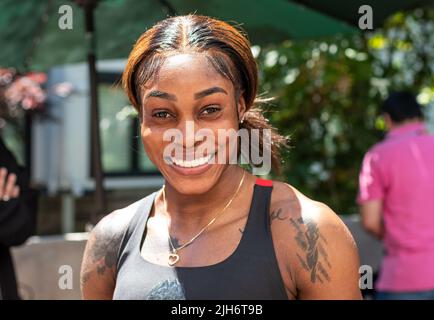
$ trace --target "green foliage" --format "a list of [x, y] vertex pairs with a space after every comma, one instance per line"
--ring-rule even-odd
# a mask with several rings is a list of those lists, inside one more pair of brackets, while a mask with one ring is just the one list
[[[254, 47], [259, 63], [262, 93], [275, 98], [273, 104], [264, 107], [268, 116], [281, 133], [291, 137], [291, 148], [284, 158], [283, 173], [277, 178], [287, 181], [312, 198], [326, 203], [340, 214], [355, 213], [357, 209], [355, 202], [358, 185], [358, 174], [364, 153], [375, 143], [379, 141], [384, 133], [384, 126], [378, 112], [378, 107], [389, 90], [406, 88], [418, 92], [432, 87], [433, 83], [431, 65], [434, 59], [426, 52], [434, 53], [420, 43], [430, 43], [434, 40], [433, 33], [421, 35], [417, 39], [412, 37], [407, 24], [419, 24], [421, 28], [433, 28], [432, 11], [425, 10], [421, 15], [420, 10], [406, 15], [399, 13], [391, 18], [385, 28], [373, 34], [364, 34], [348, 38], [336, 37], [332, 39], [300, 42], [285, 42], [278, 46], [264, 48]], [[412, 56], [419, 64], [415, 67], [398, 59], [407, 59]], [[395, 40], [397, 34], [401, 42]], [[384, 42], [379, 47], [379, 39]]]

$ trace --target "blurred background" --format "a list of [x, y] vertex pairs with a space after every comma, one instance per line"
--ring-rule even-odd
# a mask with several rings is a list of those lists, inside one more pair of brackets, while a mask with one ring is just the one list
[[[312, 198], [326, 203], [340, 214], [355, 235], [362, 257], [362, 264], [369, 264], [377, 271], [382, 252], [380, 243], [364, 233], [359, 225], [356, 198], [360, 166], [365, 152], [384, 136], [385, 125], [380, 115], [379, 105], [391, 90], [405, 89], [414, 92], [423, 109], [430, 130], [434, 131], [434, 10], [432, 1], [287, 0], [252, 1], [134, 0], [68, 1], [0, 0], [0, 133], [6, 144], [31, 177], [31, 186], [39, 192], [36, 236], [30, 238], [25, 245], [14, 250], [20, 293], [26, 299], [79, 298], [79, 265], [88, 229], [103, 215], [135, 201], [160, 187], [164, 181], [143, 151], [139, 135], [139, 122], [119, 83], [126, 58], [138, 36], [156, 22], [168, 16], [192, 13], [205, 14], [239, 25], [247, 31], [260, 71], [261, 95], [276, 98], [263, 108], [271, 121], [283, 134], [291, 136], [291, 150], [285, 154], [282, 174], [270, 178], [287, 181]], [[60, 265], [71, 265], [74, 271], [74, 290], [62, 290], [57, 286]], [[364, 4], [372, 8], [372, 21], [364, 20]], [[72, 22], [67, 19], [71, 11]]]

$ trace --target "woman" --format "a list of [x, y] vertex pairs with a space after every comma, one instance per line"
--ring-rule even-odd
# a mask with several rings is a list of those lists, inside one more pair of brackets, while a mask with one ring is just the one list
[[[82, 267], [82, 291], [84, 299], [347, 299], [357, 299], [361, 297], [358, 285], [358, 253], [351, 235], [335, 213], [325, 205], [309, 199], [293, 187], [282, 182], [259, 179], [236, 164], [227, 161], [235, 149], [228, 147], [228, 140], [213, 142], [192, 138], [188, 126], [193, 125], [195, 130], [207, 129], [216, 135], [219, 130], [247, 130], [252, 137], [255, 130], [271, 130], [271, 142], [261, 134], [259, 148], [265, 156], [269, 150], [273, 168], [277, 170], [279, 165], [279, 148], [285, 140], [271, 128], [258, 110], [254, 108], [258, 82], [258, 70], [247, 39], [240, 31], [223, 22], [203, 16], [189, 15], [165, 19], [143, 34], [133, 48], [123, 75], [123, 83], [131, 101], [139, 113], [142, 139], [146, 153], [165, 178], [165, 185], [162, 189], [123, 209], [114, 212], [104, 218], [92, 231], [84, 255]], [[181, 153], [164, 152], [171, 142], [164, 135], [172, 129], [177, 129], [187, 139], [174, 141]], [[215, 148], [199, 157], [197, 151], [206, 144]]]

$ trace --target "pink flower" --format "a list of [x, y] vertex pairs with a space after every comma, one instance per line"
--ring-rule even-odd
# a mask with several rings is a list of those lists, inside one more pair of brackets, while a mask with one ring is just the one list
[[43, 106], [46, 99], [46, 95], [44, 91], [41, 87], [40, 82], [34, 81], [36, 80], [40, 81], [44, 79], [39, 76], [21, 76], [6, 88], [4, 96], [5, 94], [6, 101], [8, 105], [20, 105], [26, 110], [32, 109], [36, 109]]
[[15, 71], [14, 69], [10, 68], [0, 68], [0, 86], [4, 86], [9, 84], [12, 82], [16, 72]]

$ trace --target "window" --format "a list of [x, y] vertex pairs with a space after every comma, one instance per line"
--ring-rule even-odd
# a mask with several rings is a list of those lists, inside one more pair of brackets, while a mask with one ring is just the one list
[[102, 163], [104, 170], [105, 176], [124, 176], [152, 174], [159, 174], [159, 172], [147, 156], [143, 148], [140, 136], [140, 125], [137, 116], [132, 113], [133, 109], [130, 105], [127, 97], [119, 83], [120, 74], [114, 73], [99, 73], [99, 84], [100, 128]]

